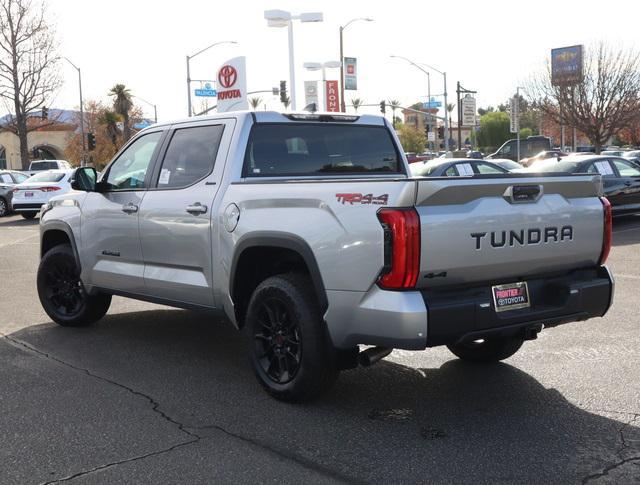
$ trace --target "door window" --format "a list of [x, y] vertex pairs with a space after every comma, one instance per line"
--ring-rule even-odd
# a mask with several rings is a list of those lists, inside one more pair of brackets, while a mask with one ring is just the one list
[[617, 159], [613, 159], [613, 163], [622, 177], [636, 177], [640, 176], [640, 169], [633, 165], [632, 163]]
[[13, 177], [16, 183], [21, 183], [25, 181], [25, 180], [29, 178], [27, 175], [22, 174], [14, 172], [13, 173]]
[[110, 190], [128, 190], [145, 188], [145, 178], [155, 151], [162, 135], [162, 132], [153, 132], [139, 138], [125, 149], [111, 166], [105, 180], [104, 180]]
[[180, 188], [189, 186], [207, 176], [213, 171], [215, 160], [223, 131], [223, 125], [212, 125], [179, 129], [174, 132], [164, 158], [157, 183], [157, 188]]
[[504, 173], [504, 171], [496, 167], [483, 163], [476, 163], [476, 168], [479, 174], [499, 174]]
[[13, 184], [13, 180], [9, 174], [0, 174], [0, 182], [4, 183], [5, 184]]

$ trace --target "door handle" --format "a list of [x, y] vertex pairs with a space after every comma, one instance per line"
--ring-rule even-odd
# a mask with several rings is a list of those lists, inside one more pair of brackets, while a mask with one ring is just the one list
[[122, 207], [122, 211], [126, 213], [136, 213], [138, 210], [138, 206], [132, 203], [127, 203]]
[[196, 215], [199, 214], [203, 214], [207, 212], [207, 206], [202, 204], [198, 202], [195, 203], [186, 207], [186, 212]]
[[624, 184], [626, 186], [631, 186], [632, 184], [632, 182], [630, 181], [625, 181]]

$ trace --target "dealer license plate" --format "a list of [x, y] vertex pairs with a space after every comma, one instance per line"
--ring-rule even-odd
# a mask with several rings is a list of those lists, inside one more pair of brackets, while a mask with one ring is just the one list
[[518, 282], [516, 283], [492, 286], [492, 289], [495, 311], [499, 312], [523, 308], [530, 307], [530, 302], [527, 283], [525, 282]]
[[25, 192], [24, 196], [27, 197], [33, 197], [34, 193], [32, 192]]

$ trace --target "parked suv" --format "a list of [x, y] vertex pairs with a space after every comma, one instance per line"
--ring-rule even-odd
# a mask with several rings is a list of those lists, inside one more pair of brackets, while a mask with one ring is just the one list
[[36, 281], [40, 300], [49, 317], [63, 326], [88, 325], [100, 319], [108, 310], [113, 294], [185, 308], [210, 311], [250, 334], [248, 352], [256, 377], [270, 394], [284, 400], [308, 399], [328, 390], [342, 369], [374, 363], [396, 348], [418, 350], [445, 344], [458, 357], [474, 363], [507, 359], [542, 329], [606, 314], [613, 297], [613, 279], [604, 265], [611, 243], [611, 214], [599, 174], [578, 175], [498, 174], [413, 179], [392, 126], [383, 117], [333, 114], [283, 114], [271, 112], [240, 112], [154, 125], [140, 132], [115, 157], [97, 180], [93, 168], [78, 168], [71, 183], [75, 191], [51, 199], [41, 213], [41, 260]]
[[50, 170], [69, 170], [72, 168], [68, 161], [62, 160], [39, 160], [31, 162], [29, 167], [28, 174], [32, 176], [40, 172]]

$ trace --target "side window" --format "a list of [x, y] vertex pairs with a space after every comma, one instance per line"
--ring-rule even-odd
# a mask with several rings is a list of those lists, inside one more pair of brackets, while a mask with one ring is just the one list
[[640, 170], [632, 164], [632, 163], [617, 159], [614, 159], [613, 162], [618, 171], [622, 177], [636, 177], [640, 176]]
[[448, 168], [444, 173], [445, 176], [458, 176], [455, 166], [452, 166]]
[[504, 173], [503, 171], [493, 166], [487, 164], [481, 163], [477, 163], [476, 166], [477, 172], [480, 174], [499, 174]]
[[474, 172], [471, 164], [469, 163], [460, 163], [455, 165], [455, 169], [457, 170], [458, 175], [463, 176], [473, 176]]
[[143, 136], [138, 139], [121, 153], [114, 163], [110, 166], [108, 174], [104, 180], [110, 190], [127, 190], [145, 188], [145, 178], [152, 158], [162, 134], [162, 132], [155, 132]]
[[504, 154], [509, 154], [511, 151], [512, 145], [510, 144], [508, 144], [502, 148], [499, 152], [499, 153]]
[[212, 172], [224, 127], [223, 125], [215, 125], [178, 129], [174, 132], [163, 160], [157, 184], [157, 188], [179, 188], [188, 186], [203, 178]]
[[13, 176], [13, 177], [16, 183], [21, 183], [25, 181], [29, 177], [23, 174], [15, 173], [14, 171]]

